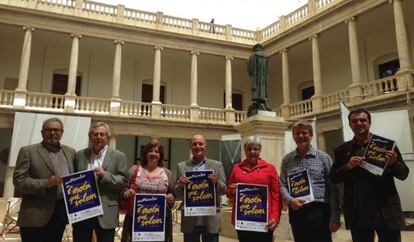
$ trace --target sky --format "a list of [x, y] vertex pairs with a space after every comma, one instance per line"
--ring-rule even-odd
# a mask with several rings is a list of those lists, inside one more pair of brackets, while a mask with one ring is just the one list
[[214, 17], [215, 23], [222, 25], [230, 24], [234, 27], [252, 30], [261, 29], [278, 20], [279, 16], [285, 15], [306, 4], [309, 0], [92, 0], [94, 1], [114, 5], [123, 4], [124, 7], [152, 12], [160, 11], [167, 15], [189, 19], [196, 18], [204, 22], [209, 22]]

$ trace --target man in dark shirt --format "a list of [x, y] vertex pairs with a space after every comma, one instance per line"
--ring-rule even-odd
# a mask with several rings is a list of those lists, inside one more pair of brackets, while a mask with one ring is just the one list
[[388, 162], [386, 168], [381, 176], [375, 175], [366, 170], [361, 167], [364, 152], [372, 135], [369, 130], [371, 125], [371, 115], [366, 109], [356, 109], [351, 111], [348, 117], [350, 127], [354, 133], [354, 138], [351, 140], [342, 144], [335, 149], [335, 159], [330, 176], [331, 180], [335, 183], [344, 183], [344, 212], [346, 227], [351, 230], [352, 238], [354, 242], [374, 242], [374, 233], [376, 232], [380, 241], [393, 242], [401, 242], [401, 230], [404, 225], [404, 220], [401, 208], [400, 199], [394, 181], [394, 177], [404, 181], [408, 177], [409, 170], [396, 146], [393, 151], [386, 151], [385, 156]]

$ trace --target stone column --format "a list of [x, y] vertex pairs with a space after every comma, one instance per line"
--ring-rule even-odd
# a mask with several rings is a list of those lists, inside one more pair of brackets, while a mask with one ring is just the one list
[[226, 66], [225, 71], [225, 101], [226, 105], [225, 108], [228, 109], [232, 109], [232, 69], [231, 62], [233, 59], [234, 58], [230, 56], [226, 56], [225, 59]]
[[72, 40], [72, 46], [70, 58], [69, 74], [68, 78], [68, 82], [67, 93], [64, 95], [70, 96], [74, 96], [76, 95], [75, 91], [76, 85], [77, 70], [78, 66], [79, 45], [79, 40], [82, 36], [79, 34], [71, 34]]
[[109, 139], [109, 147], [113, 148], [111, 149], [116, 149], [116, 143], [117, 135], [113, 134], [112, 134]]
[[356, 20], [357, 22], [357, 17], [353, 17], [346, 21], [348, 27], [349, 37], [350, 59], [351, 71], [352, 79], [352, 83], [349, 87], [351, 97], [357, 97], [362, 98], [362, 88], [361, 67], [360, 60], [359, 45], [357, 25]]
[[225, 98], [226, 122], [229, 123], [234, 123], [235, 121], [235, 114], [234, 110], [232, 106], [232, 67], [231, 62], [234, 58], [230, 56], [225, 56], [225, 61], [226, 65], [225, 72]]
[[322, 110], [322, 101], [321, 92], [322, 88], [321, 83], [321, 65], [320, 61], [319, 42], [319, 34], [315, 34], [314, 36], [310, 37], [310, 38], [312, 42], [312, 57], [313, 71], [314, 87], [315, 93], [312, 99], [313, 110], [314, 112], [318, 112]]
[[120, 81], [121, 77], [121, 73], [122, 53], [122, 45], [125, 43], [122, 41], [116, 40], [114, 41], [115, 47], [114, 63], [113, 72], [113, 77], [112, 94], [112, 98], [115, 99], [119, 99]]
[[289, 82], [290, 84], [289, 75], [289, 68], [288, 53], [288, 49], [285, 49], [280, 52], [282, 55], [282, 79], [283, 99], [283, 103], [281, 106], [281, 112], [283, 117], [288, 118], [290, 115], [290, 106], [289, 108], [290, 100], [290, 89]]
[[152, 103], [155, 103], [160, 104], [160, 91], [161, 71], [161, 50], [163, 50], [163, 47], [157, 46], [154, 47], [155, 53], [154, 65], [153, 80], [153, 98]]
[[197, 57], [200, 53], [196, 51], [190, 51], [191, 57], [191, 98], [190, 102], [192, 107], [198, 107], [197, 100], [197, 86], [198, 82]]
[[18, 86], [15, 91], [16, 91], [13, 102], [13, 105], [17, 107], [24, 107], [26, 103], [27, 82], [28, 78], [29, 67], [30, 59], [31, 48], [32, 38], [32, 33], [34, 30], [34, 28], [27, 26], [23, 26], [23, 30], [25, 31], [24, 41], [23, 44], [21, 57], [20, 64], [19, 77], [18, 82]]
[[315, 138], [317, 138], [318, 149], [322, 150], [322, 151], [326, 152], [326, 140], [324, 134], [325, 133], [319, 133], [318, 135], [317, 133]]
[[412, 61], [407, 32], [402, 3], [403, 0], [392, 0], [393, 6], [396, 33], [396, 37], [398, 53], [400, 65], [400, 69], [397, 73], [398, 77], [398, 90], [403, 91], [407, 89], [407, 87], [413, 87], [413, 72], [412, 74], [413, 68]]
[[72, 45], [70, 59], [69, 71], [68, 82], [67, 90], [65, 99], [64, 108], [66, 112], [74, 112], [76, 104], [76, 98], [75, 100], [76, 95], [75, 91], [76, 87], [77, 70], [78, 64], [79, 44], [79, 40], [82, 36], [79, 34], [71, 34], [72, 40]]
[[122, 46], [125, 42], [118, 40], [114, 40], [115, 48], [114, 60], [113, 75], [112, 95], [110, 107], [110, 113], [113, 115], [119, 115], [121, 104], [121, 100], [119, 96], [120, 88], [121, 75], [122, 53]]
[[18, 84], [16, 91], [25, 92], [27, 91], [27, 83], [29, 67], [30, 59], [31, 48], [32, 38], [32, 33], [34, 30], [34, 28], [26, 26], [24, 26], [23, 29], [25, 31], [25, 35], [23, 45], [20, 66]]
[[153, 96], [151, 108], [151, 113], [152, 117], [157, 118], [159, 118], [161, 114], [160, 90], [161, 80], [161, 52], [163, 49], [163, 47], [157, 46], [154, 47], [155, 53], [154, 63], [153, 82]]

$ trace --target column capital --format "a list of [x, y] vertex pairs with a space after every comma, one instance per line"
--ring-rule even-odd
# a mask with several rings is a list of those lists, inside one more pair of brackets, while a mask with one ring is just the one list
[[191, 50], [190, 53], [192, 55], [200, 55], [200, 52], [193, 50]]
[[29, 31], [29, 29], [32, 33], [35, 29], [35, 28], [31, 26], [22, 26], [23, 31]]
[[387, 1], [391, 4], [397, 1], [400, 1], [401, 2], [405, 0], [389, 0]]
[[82, 38], [82, 35], [80, 34], [72, 33], [69, 35], [73, 38], [78, 38], [78, 39]]
[[309, 37], [309, 40], [318, 39], [320, 36], [320, 34], [316, 33], [318, 34], [314, 34]]
[[350, 18], [345, 20], [344, 23], [347, 24], [351, 22], [356, 22], [358, 19], [358, 17], [354, 16]]
[[280, 54], [287, 53], [289, 52], [289, 48], [286, 48], [280, 51], [279, 52]]
[[235, 59], [231, 56], [225, 56], [225, 60], [230, 60], [231, 61]]
[[154, 50], [163, 50], [163, 47], [159, 46], [154, 46]]
[[119, 44], [123, 45], [125, 42], [121, 40], [115, 40], [113, 41], [115, 45], [118, 44]]

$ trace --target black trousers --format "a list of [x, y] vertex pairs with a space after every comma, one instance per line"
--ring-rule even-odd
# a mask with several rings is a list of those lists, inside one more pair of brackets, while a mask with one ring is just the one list
[[313, 202], [303, 206], [302, 208], [296, 211], [289, 209], [289, 219], [291, 226], [295, 242], [332, 242], [331, 232], [329, 228], [329, 224], [330, 214], [329, 205], [325, 203]]
[[105, 229], [100, 226], [99, 221], [97, 217], [96, 217], [89, 219], [76, 223], [73, 224], [73, 242], [88, 242], [92, 241], [92, 236], [94, 230], [97, 238], [97, 242], [114, 242], [115, 230], [115, 228], [111, 229]]
[[192, 232], [190, 233], [184, 233], [184, 242], [200, 242], [200, 237], [201, 235], [202, 242], [219, 242], [219, 234], [217, 233], [209, 233], [205, 227], [206, 226], [195, 226]]
[[41, 241], [48, 242], [61, 242], [65, 228], [68, 223], [68, 219], [67, 218], [65, 205], [63, 200], [57, 200], [55, 204], [55, 208], [52, 215], [50, 221], [43, 227], [20, 227], [20, 233], [22, 242], [37, 242]]
[[376, 232], [378, 236], [379, 242], [401, 242], [401, 234], [400, 230], [391, 230], [384, 226], [379, 227], [375, 228], [368, 228], [353, 226], [351, 229], [351, 233], [353, 242], [374, 242], [374, 233]]
[[252, 241], [261, 242], [272, 242], [273, 238], [273, 231], [263, 232], [246, 231], [236, 230], [239, 242], [254, 242]]

